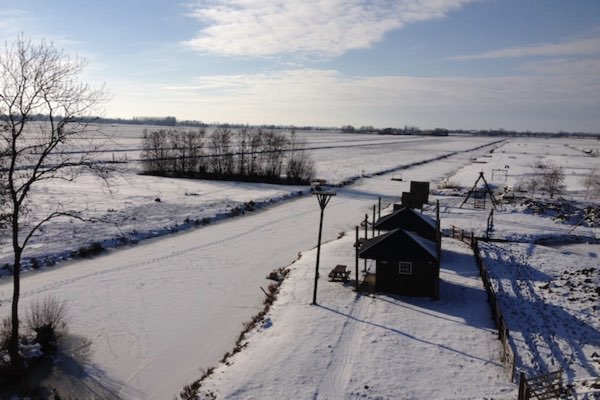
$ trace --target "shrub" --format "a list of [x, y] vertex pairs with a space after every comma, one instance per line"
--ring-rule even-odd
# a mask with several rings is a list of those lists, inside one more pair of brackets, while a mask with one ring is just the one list
[[197, 395], [198, 396], [201, 383], [200, 381], [195, 381], [190, 384], [185, 386], [184, 387], [182, 391], [181, 391], [179, 395], [182, 400], [193, 400], [197, 399]]
[[7, 317], [3, 318], [0, 324], [0, 351], [8, 349], [9, 342], [12, 334], [12, 321], [10, 316], [5, 316]]
[[438, 186], [438, 189], [459, 189], [462, 187], [457, 182], [451, 181], [445, 179], [445, 180], [441, 182]]
[[63, 337], [67, 330], [66, 315], [66, 304], [54, 297], [49, 296], [41, 300], [34, 300], [26, 317], [26, 325], [36, 336], [36, 342], [39, 343], [44, 353], [52, 353], [56, 351], [58, 344]]
[[92, 257], [97, 255], [101, 253], [104, 249], [101, 243], [99, 242], [94, 242], [87, 246], [82, 247], [74, 254], [75, 256], [84, 257]]

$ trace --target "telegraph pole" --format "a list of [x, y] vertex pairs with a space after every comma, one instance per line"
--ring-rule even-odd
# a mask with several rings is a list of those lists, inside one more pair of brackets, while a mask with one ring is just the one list
[[314, 193], [317, 197], [321, 212], [320, 215], [320, 219], [318, 239], [317, 253], [315, 273], [314, 289], [313, 296], [313, 300], [312, 304], [315, 305], [317, 304], [317, 289], [319, 274], [320, 253], [322, 233], [322, 229], [324, 213], [324, 210], [328, 203], [331, 198], [337, 194], [332, 191], [318, 191]]

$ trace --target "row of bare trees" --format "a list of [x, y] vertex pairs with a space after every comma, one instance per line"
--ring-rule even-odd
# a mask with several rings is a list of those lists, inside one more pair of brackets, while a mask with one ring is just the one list
[[233, 130], [226, 124], [217, 128], [209, 135], [202, 129], [196, 130], [160, 129], [144, 133], [142, 159], [144, 173], [160, 175], [244, 180], [249, 181], [282, 182], [296, 184], [306, 183], [314, 178], [315, 170], [314, 163], [304, 141], [299, 139], [293, 131], [289, 136], [276, 130], [257, 128], [246, 126]]

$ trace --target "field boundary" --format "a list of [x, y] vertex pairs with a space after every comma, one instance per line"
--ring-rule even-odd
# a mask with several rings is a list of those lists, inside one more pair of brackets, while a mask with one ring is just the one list
[[501, 342], [503, 351], [501, 360], [509, 377], [510, 382], [516, 383], [516, 364], [515, 351], [513, 345], [509, 339], [510, 333], [495, 291], [492, 286], [489, 273], [487, 268], [481, 257], [479, 247], [479, 238], [475, 237], [474, 232], [465, 230], [452, 225], [451, 230], [447, 231], [450, 237], [463, 242], [469, 245], [473, 251], [476, 263], [485, 289], [487, 294], [487, 299], [491, 309], [492, 317], [495, 321], [498, 332], [498, 338]]

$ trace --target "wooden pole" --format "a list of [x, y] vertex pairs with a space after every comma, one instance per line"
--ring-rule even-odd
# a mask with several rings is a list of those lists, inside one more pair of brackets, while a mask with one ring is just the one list
[[355, 256], [355, 274], [356, 280], [355, 285], [355, 289], [358, 293], [359, 289], [359, 280], [358, 276], [359, 270], [359, 228], [360, 227], [356, 226], [356, 242], [355, 249], [356, 247]]
[[381, 196], [379, 196], [378, 201], [378, 218], [381, 218], [381, 214], [382, 200]]
[[321, 211], [320, 216], [319, 232], [318, 237], [317, 255], [315, 269], [315, 275], [313, 296], [313, 300], [312, 304], [315, 305], [317, 304], [317, 290], [319, 275], [320, 254], [322, 234], [323, 219], [324, 215], [324, 210], [332, 196], [335, 196], [335, 192], [322, 192], [320, 193], [316, 193], [320, 208]]
[[321, 245], [322, 229], [323, 220], [324, 208], [321, 208], [320, 219], [319, 232], [318, 237], [317, 256], [316, 260], [315, 275], [314, 285], [313, 300], [312, 304], [315, 305], [317, 304], [317, 289], [319, 274], [320, 252]]
[[[365, 241], [367, 240], [368, 230], [368, 214], [365, 214], [365, 219], [364, 223], [365, 227]], [[364, 259], [364, 270], [362, 271], [366, 272], [367, 268], [367, 259]]]
[[376, 209], [376, 205], [373, 205], [373, 212], [372, 229], [372, 237], [375, 237], [375, 225]]
[[527, 396], [526, 391], [527, 393], [525, 373], [521, 372], [520, 375], [519, 383], [518, 396], [518, 400], [527, 400]]

